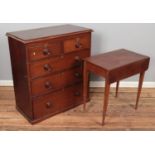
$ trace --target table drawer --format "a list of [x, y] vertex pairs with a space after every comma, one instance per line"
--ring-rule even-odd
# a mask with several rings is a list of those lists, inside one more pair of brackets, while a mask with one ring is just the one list
[[83, 35], [74, 37], [76, 38], [69, 39], [64, 41], [64, 53], [72, 52], [77, 51], [83, 49], [91, 48], [90, 47], [90, 41], [91, 39], [90, 34], [85, 34]]
[[131, 76], [135, 75], [139, 73], [141, 73], [147, 70], [149, 65], [149, 57], [148, 59], [140, 60], [142, 61], [137, 61], [137, 62], [126, 65], [123, 66], [110, 71], [109, 76], [109, 80], [111, 83], [114, 82], [127, 78], [129, 78]]
[[78, 104], [82, 103], [82, 85], [74, 85], [76, 86], [69, 87], [65, 89], [60, 91], [54, 92], [50, 94], [39, 97], [33, 101], [33, 105], [34, 117], [36, 119], [42, 118], [40, 117], [45, 117], [49, 115], [53, 115], [59, 112], [64, 111], [72, 107], [73, 107]]
[[78, 82], [82, 81], [82, 67], [77, 67], [79, 68], [76, 68], [69, 70], [56, 74], [45, 77], [37, 78], [39, 79], [32, 80], [32, 94], [33, 96], [38, 95], [52, 91], [62, 88], [66, 86], [71, 85]]
[[88, 51], [80, 51], [78, 52], [73, 53], [66, 55], [64, 55], [60, 57], [47, 59], [48, 60], [43, 60], [38, 62], [34, 62], [30, 64], [30, 72], [31, 78], [34, 78], [42, 76], [51, 74], [57, 72], [61, 71], [78, 66], [80, 66], [82, 63], [82, 59], [89, 56], [90, 52]]
[[51, 56], [60, 55], [62, 52], [62, 48], [60, 47], [62, 47], [60, 42], [54, 42], [50, 43], [44, 43], [36, 44], [32, 46], [28, 47], [28, 52], [29, 60], [31, 61], [38, 60], [43, 58], [47, 58]]

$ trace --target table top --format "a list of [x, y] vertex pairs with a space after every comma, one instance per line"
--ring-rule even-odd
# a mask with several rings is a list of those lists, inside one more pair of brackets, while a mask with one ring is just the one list
[[111, 70], [119, 68], [123, 66], [124, 66], [135, 63], [136, 62], [141, 61], [146, 59], [147, 61], [149, 58], [150, 57], [143, 55], [124, 49], [118, 49], [120, 50], [116, 50], [109, 52], [90, 57], [85, 59], [85, 61], [89, 62], [90, 63], [98, 66], [106, 70]]
[[72, 25], [66, 24], [68, 25], [63, 25], [47, 27], [35, 29], [27, 30], [13, 32], [9, 32], [8, 31], [7, 36], [18, 39], [19, 40], [22, 42], [26, 42], [38, 39], [49, 38], [53, 39], [54, 38], [60, 37], [71, 34], [71, 35], [74, 34], [82, 33], [87, 32], [92, 32], [92, 30], [90, 29], [78, 26]]

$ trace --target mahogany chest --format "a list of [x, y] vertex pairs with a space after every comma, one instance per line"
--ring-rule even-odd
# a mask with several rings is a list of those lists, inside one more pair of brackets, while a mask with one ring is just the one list
[[82, 90], [83, 58], [90, 56], [91, 46], [91, 34], [92, 30], [90, 29], [72, 25], [63, 25], [57, 26], [29, 30], [13, 32], [7, 33], [9, 45], [11, 60], [13, 77], [17, 111], [18, 109], [31, 123], [35, 123], [40, 121], [46, 118], [74, 107], [82, 103]]

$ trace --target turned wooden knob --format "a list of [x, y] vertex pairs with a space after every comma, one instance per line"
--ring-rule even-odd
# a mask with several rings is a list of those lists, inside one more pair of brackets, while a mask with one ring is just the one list
[[76, 91], [78, 92], [75, 92], [75, 96], [80, 96], [80, 92]]
[[49, 64], [45, 64], [43, 67], [45, 71], [51, 71], [52, 69], [50, 65]]
[[82, 44], [80, 43], [78, 43], [74, 45], [76, 46], [74, 47], [78, 48], [82, 48]]
[[78, 66], [82, 64], [82, 60], [81, 60], [80, 56], [75, 56], [74, 61], [75, 59], [75, 64], [73, 65]]
[[46, 103], [46, 108], [51, 108], [52, 107], [52, 103], [50, 101]]
[[45, 84], [45, 88], [50, 89], [52, 88], [52, 85], [48, 80]]
[[77, 72], [73, 75], [78, 78], [82, 75], [81, 74]]
[[80, 61], [80, 56], [75, 56], [74, 60], [75, 58], [75, 61]]
[[77, 38], [76, 41], [75, 48], [82, 48], [82, 44], [80, 42], [80, 38]]
[[44, 49], [43, 51], [43, 55], [45, 55], [46, 56], [51, 54], [49, 50], [48, 49]]

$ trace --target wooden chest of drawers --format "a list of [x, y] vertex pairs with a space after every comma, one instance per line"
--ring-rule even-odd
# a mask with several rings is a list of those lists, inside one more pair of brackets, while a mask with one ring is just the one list
[[9, 44], [11, 60], [13, 77], [15, 94], [16, 100], [16, 107], [31, 123], [35, 123], [40, 121], [46, 118], [69, 109], [74, 107], [82, 103], [82, 81], [83, 67], [82, 69], [83, 62], [83, 58], [90, 56], [91, 44], [91, 31], [93, 30], [77, 26], [69, 25], [63, 25], [61, 26], [57, 26], [30, 30], [13, 32], [7, 33]]

